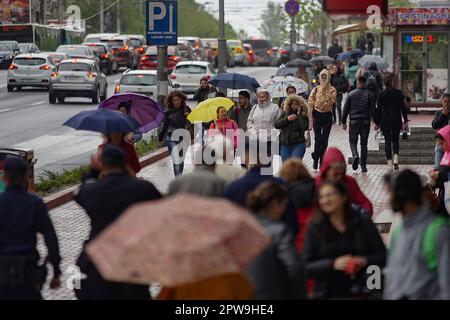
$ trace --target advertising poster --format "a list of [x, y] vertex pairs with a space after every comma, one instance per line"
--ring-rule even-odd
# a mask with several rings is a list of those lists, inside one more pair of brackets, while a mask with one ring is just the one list
[[0, 24], [29, 23], [30, 21], [30, 0], [0, 0]]
[[448, 69], [427, 69], [427, 101], [440, 101], [445, 93], [448, 93]]

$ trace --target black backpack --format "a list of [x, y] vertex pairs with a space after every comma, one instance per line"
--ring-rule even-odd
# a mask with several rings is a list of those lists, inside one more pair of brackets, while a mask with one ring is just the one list
[[375, 95], [377, 95], [379, 90], [377, 79], [378, 73], [375, 71], [373, 71], [369, 70], [366, 74], [366, 88], [370, 91]]

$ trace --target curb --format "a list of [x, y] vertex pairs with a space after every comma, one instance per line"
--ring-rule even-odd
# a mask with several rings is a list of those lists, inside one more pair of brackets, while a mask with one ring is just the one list
[[[73, 193], [78, 189], [79, 185], [73, 186], [65, 189], [52, 195], [48, 196], [44, 198], [44, 202], [48, 210], [52, 210], [73, 200]], [[158, 161], [163, 159], [169, 156], [169, 153], [167, 149], [163, 147], [141, 158], [140, 159], [140, 163], [143, 169], [144, 168], [157, 162]]]

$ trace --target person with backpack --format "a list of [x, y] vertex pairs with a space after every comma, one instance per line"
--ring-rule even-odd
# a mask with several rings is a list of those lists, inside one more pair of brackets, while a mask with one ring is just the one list
[[364, 75], [367, 80], [366, 84], [366, 88], [370, 91], [371, 91], [375, 98], [377, 99], [379, 94], [383, 89], [383, 85], [382, 78], [378, 70], [376, 63], [372, 62], [367, 70], [364, 74]]
[[450, 227], [448, 219], [432, 213], [423, 196], [422, 181], [417, 173], [407, 169], [390, 178], [390, 200], [393, 211], [401, 214], [403, 218], [403, 223], [393, 231], [385, 274], [384, 300], [450, 300]]

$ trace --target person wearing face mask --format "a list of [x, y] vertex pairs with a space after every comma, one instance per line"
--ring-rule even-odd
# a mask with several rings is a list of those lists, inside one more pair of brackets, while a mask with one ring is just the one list
[[389, 188], [391, 206], [393, 211], [402, 216], [403, 221], [392, 233], [387, 266], [385, 271], [384, 300], [450, 300], [450, 227], [448, 219], [432, 213], [428, 204], [424, 199], [421, 179], [415, 172], [406, 169], [391, 177]]
[[315, 279], [313, 299], [364, 299], [375, 298], [380, 294], [379, 290], [370, 290], [367, 286], [367, 267], [376, 265], [383, 270], [386, 257], [386, 249], [379, 233], [372, 220], [359, 214], [351, 206], [350, 192], [343, 181], [326, 181], [320, 187], [318, 193], [318, 213], [309, 224], [302, 253], [306, 269], [306, 276]]
[[314, 129], [315, 143], [314, 151], [312, 154], [313, 162], [313, 169], [317, 171], [320, 160], [321, 165], [324, 152], [327, 150], [329, 137], [333, 123], [332, 116], [332, 109], [335, 103], [336, 103], [337, 93], [336, 89], [330, 84], [330, 74], [328, 70], [322, 70], [320, 73], [320, 85], [313, 89], [308, 100], [308, 105], [310, 116], [314, 120], [309, 122], [309, 130]]
[[364, 194], [359, 187], [357, 182], [353, 177], [346, 175], [346, 162], [344, 156], [340, 150], [331, 146], [324, 155], [323, 159], [323, 163], [320, 169], [320, 173], [316, 178], [316, 185], [318, 189], [322, 185], [324, 181], [340, 181], [344, 183], [349, 193], [348, 192], [352, 206], [360, 208], [362, 212], [371, 216], [373, 213], [373, 207], [371, 202]]

